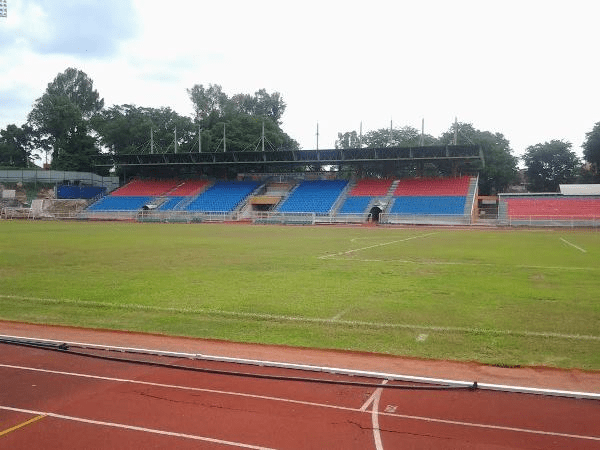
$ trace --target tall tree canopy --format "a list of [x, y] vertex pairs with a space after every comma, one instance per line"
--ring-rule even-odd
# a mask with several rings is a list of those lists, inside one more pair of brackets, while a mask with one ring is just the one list
[[583, 155], [586, 161], [594, 165], [594, 170], [597, 174], [600, 167], [600, 122], [597, 122], [591, 132], [586, 133], [586, 139], [583, 145]]
[[501, 133], [496, 133], [488, 131], [482, 131], [475, 129], [470, 123], [458, 123], [450, 127], [440, 138], [440, 143], [445, 144], [453, 142], [455, 134], [457, 138], [457, 144], [464, 144], [479, 145], [483, 153], [485, 166], [479, 168], [479, 191], [481, 195], [494, 195], [503, 191], [512, 183], [517, 179], [517, 168], [518, 158], [512, 154], [509, 142]]
[[27, 124], [21, 127], [12, 124], [7, 126], [5, 130], [0, 130], [0, 166], [5, 166], [19, 168], [24, 168], [28, 167], [33, 159], [32, 152], [31, 138], [32, 130]]
[[574, 181], [577, 175], [579, 164], [579, 160], [575, 153], [571, 150], [571, 143], [558, 140], [552, 140], [552, 141], [528, 147], [523, 157], [526, 168], [526, 172], [529, 183], [529, 190], [535, 192], [557, 192], [560, 184], [566, 184]]
[[94, 137], [90, 133], [89, 120], [102, 109], [104, 102], [93, 88], [93, 82], [84, 72], [69, 67], [65, 72], [59, 74], [48, 86], [44, 94], [35, 101], [33, 108], [28, 117], [28, 122], [42, 147], [52, 148], [52, 165], [53, 169], [90, 171], [94, 170], [93, 160], [99, 153]]
[[139, 107], [132, 105], [115, 105], [96, 115], [92, 121], [93, 127], [98, 133], [101, 143], [113, 154], [149, 153], [151, 149], [151, 132], [154, 146], [152, 150], [156, 153], [172, 153], [175, 149], [175, 134], [177, 137], [177, 149], [181, 152], [193, 152], [192, 146], [197, 140], [197, 128], [193, 124], [191, 119], [178, 114], [169, 108], [155, 108]]
[[212, 115], [223, 116], [229, 114], [245, 114], [253, 116], [258, 116], [271, 119], [276, 123], [280, 125], [282, 116], [285, 111], [286, 105], [278, 91], [270, 95], [265, 89], [261, 89], [253, 95], [247, 94], [237, 94], [229, 98], [223, 91], [221, 86], [210, 84], [207, 89], [202, 84], [197, 84], [187, 91], [194, 108], [195, 115], [195, 119], [199, 122], [208, 118]]
[[[224, 93], [220, 85], [210, 85], [206, 88], [202, 85], [197, 84], [187, 91], [194, 108], [196, 124], [202, 129], [203, 148], [207, 148], [211, 151], [216, 151], [221, 148], [234, 151], [242, 151], [255, 150], [262, 136], [262, 128], [264, 123], [265, 149], [269, 150], [288, 149], [298, 149], [300, 145], [281, 130], [281, 119], [286, 106], [280, 94], [276, 93], [270, 94], [264, 89], [257, 91], [254, 95], [246, 94], [237, 94], [231, 97]], [[225, 145], [222, 143], [225, 135]]]
[[335, 143], [335, 149], [341, 149], [360, 148], [362, 145], [361, 138], [356, 131], [349, 131], [347, 132], [338, 132], [338, 137]]
[[[341, 133], [338, 133], [338, 138], [335, 144], [336, 148], [344, 149], [364, 147], [369, 148], [392, 147], [401, 147], [418, 146], [421, 142], [421, 134], [415, 127], [405, 126], [400, 128], [382, 128], [375, 130], [368, 131], [361, 137], [355, 130]], [[438, 142], [435, 137], [426, 134], [422, 137], [424, 145], [432, 145]]]
[[[401, 147], [416, 146], [420, 145], [421, 134], [416, 128], [409, 126], [405, 126], [400, 128], [382, 128], [377, 130], [369, 131], [364, 135], [362, 141], [364, 146], [369, 148], [384, 147]], [[431, 145], [435, 143], [436, 139], [429, 135], [425, 135], [424, 138], [425, 145]]]

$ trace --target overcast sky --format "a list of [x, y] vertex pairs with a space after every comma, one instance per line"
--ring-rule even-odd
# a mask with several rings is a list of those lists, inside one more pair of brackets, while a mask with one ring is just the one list
[[451, 126], [455, 117], [481, 130], [503, 133], [517, 155], [529, 146], [555, 139], [570, 141], [578, 155], [586, 134], [600, 119], [598, 24], [600, 0], [501, 0], [320, 1], [216, 0], [7, 0], [7, 18], [0, 18], [0, 127], [24, 123], [34, 101], [39, 98], [56, 75], [70, 66], [85, 71], [108, 106], [126, 104], [150, 107], [169, 107], [183, 115], [192, 115], [192, 105], [185, 90], [196, 84], [219, 84], [228, 95], [265, 90], [280, 93], [287, 105], [282, 128], [305, 149], [315, 149], [317, 122], [319, 126], [319, 148], [333, 148], [338, 132], [358, 130], [362, 121], [363, 131], [410, 125], [420, 130], [424, 118], [425, 132], [437, 137]]

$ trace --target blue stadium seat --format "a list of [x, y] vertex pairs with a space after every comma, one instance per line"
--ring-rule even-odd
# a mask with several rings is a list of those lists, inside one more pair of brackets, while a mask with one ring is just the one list
[[62, 185], [57, 187], [57, 198], [62, 199], [92, 199], [101, 195], [106, 191], [106, 187], [86, 186]]
[[146, 196], [105, 196], [93, 204], [88, 209], [88, 211], [133, 211], [141, 209], [145, 205], [151, 202], [152, 197]]
[[366, 210], [373, 197], [367, 196], [351, 196], [353, 197], [348, 197], [340, 209], [338, 213], [346, 214], [350, 214], [354, 213], [357, 214], [364, 213]]
[[277, 211], [287, 213], [305, 213], [328, 214], [348, 183], [341, 180], [319, 180], [317, 181], [303, 181], [284, 202]]
[[205, 191], [188, 205], [186, 208], [189, 211], [225, 213], [232, 211], [260, 185], [256, 182], [252, 181], [221, 181], [216, 183]]

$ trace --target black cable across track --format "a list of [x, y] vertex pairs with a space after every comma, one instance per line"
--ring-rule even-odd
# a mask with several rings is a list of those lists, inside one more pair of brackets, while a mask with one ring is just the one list
[[[278, 381], [288, 381], [358, 387], [409, 390], [467, 390], [472, 391], [478, 388], [476, 381], [469, 385], [463, 386], [437, 385], [391, 384], [372, 383], [355, 381], [346, 381], [305, 377], [298, 377], [263, 374], [196, 367], [130, 358], [121, 358], [112, 356], [95, 354], [74, 350], [67, 343], [52, 343], [20, 339], [0, 338], [0, 344], [8, 344], [53, 351], [65, 354], [109, 361], [141, 365], [202, 373]], [[200, 360], [195, 358], [189, 358], [196, 361]]]

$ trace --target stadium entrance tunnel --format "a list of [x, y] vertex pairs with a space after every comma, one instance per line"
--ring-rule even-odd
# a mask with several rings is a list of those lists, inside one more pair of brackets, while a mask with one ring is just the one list
[[378, 206], [374, 206], [370, 209], [368, 217], [368, 221], [377, 222], [379, 221], [379, 217], [382, 211], [382, 209]]

